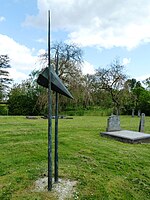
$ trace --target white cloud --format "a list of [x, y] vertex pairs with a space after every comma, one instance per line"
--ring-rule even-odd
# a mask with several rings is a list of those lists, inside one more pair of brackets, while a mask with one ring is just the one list
[[9, 56], [10, 60], [10, 64], [12, 68], [10, 70], [10, 74], [14, 79], [14, 81], [18, 81], [18, 80], [26, 78], [26, 74], [27, 76], [31, 71], [35, 69], [35, 65], [37, 58], [38, 57], [33, 55], [33, 50], [28, 48], [27, 47], [16, 42], [16, 41], [9, 37], [5, 35], [0, 34], [0, 55], [2, 55], [6, 54]]
[[4, 16], [0, 16], [0, 22], [2, 22], [6, 20]]
[[46, 43], [46, 40], [42, 38], [40, 38], [36, 40], [38, 43]]
[[44, 49], [40, 49], [37, 54], [38, 56], [42, 55], [46, 53], [46, 50]]
[[122, 63], [125, 67], [127, 65], [131, 62], [131, 58], [123, 58]]
[[79, 44], [83, 46], [90, 46], [97, 45], [102, 48], [123, 47], [130, 49], [135, 47], [144, 42], [149, 42], [150, 40], [150, 1], [148, 0], [131, 0], [121, 1], [107, 0], [103, 1], [91, 0], [53, 0], [37, 0], [37, 4], [39, 11], [37, 16], [32, 15], [27, 17], [24, 23], [26, 25], [32, 25], [47, 28], [47, 10], [50, 9], [51, 11], [51, 19], [52, 29], [66, 30], [69, 34], [68, 36], [68, 40]]
[[17, 82], [22, 82], [20, 81], [24, 80], [28, 78], [28, 75], [22, 72], [18, 71], [14, 68], [9, 68], [8, 71], [10, 75], [9, 77], [13, 79], [13, 80], [17, 80]]
[[150, 74], [145, 74], [147, 75], [142, 75], [134, 78], [138, 81], [143, 81], [148, 78], [150, 77]]
[[89, 74], [94, 74], [95, 73], [95, 69], [93, 65], [86, 61], [84, 61], [84, 63], [82, 65], [82, 72], [84, 75]]

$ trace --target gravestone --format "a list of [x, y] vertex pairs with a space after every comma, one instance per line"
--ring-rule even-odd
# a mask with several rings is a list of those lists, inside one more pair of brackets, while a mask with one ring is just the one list
[[139, 132], [144, 132], [144, 128], [145, 120], [145, 114], [143, 112], [141, 115], [139, 126]]
[[134, 109], [132, 109], [132, 117], [134, 117]]
[[126, 130], [121, 130], [120, 127], [120, 121], [119, 116], [115, 115], [110, 116], [108, 119], [107, 123], [107, 127], [106, 131], [108, 132], [101, 132], [100, 135], [104, 137], [114, 138], [115, 139], [122, 142], [133, 143], [131, 144], [138, 143], [150, 143], [150, 134], [146, 134], [142, 132], [144, 132], [144, 125], [145, 115], [146, 114], [142, 113], [139, 127], [139, 132]]
[[149, 143], [150, 141], [150, 134], [147, 134], [140, 132], [126, 130], [122, 130], [120, 131], [104, 132], [101, 133], [101, 136], [106, 137], [112, 138], [122, 142], [131, 143], [131, 144], [138, 143]]
[[120, 125], [120, 119], [118, 115], [112, 115], [108, 118], [107, 122], [107, 126], [106, 131], [110, 132], [113, 131], [120, 131], [121, 130]]
[[39, 119], [35, 116], [26, 116], [26, 119]]
[[141, 111], [139, 109], [138, 111], [138, 117], [142, 116], [141, 115]]

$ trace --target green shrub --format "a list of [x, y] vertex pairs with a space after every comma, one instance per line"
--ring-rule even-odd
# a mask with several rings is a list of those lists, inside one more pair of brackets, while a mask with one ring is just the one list
[[2, 105], [0, 105], [0, 115], [8, 115], [8, 109], [6, 105], [4, 104]]

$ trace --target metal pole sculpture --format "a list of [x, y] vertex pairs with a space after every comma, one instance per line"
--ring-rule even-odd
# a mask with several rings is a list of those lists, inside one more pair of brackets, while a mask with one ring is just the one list
[[[58, 182], [58, 92], [56, 92], [56, 98], [55, 113], [55, 159], [54, 161], [55, 165], [55, 169], [54, 167], [55, 171], [55, 175], [54, 176], [55, 182]], [[59, 60], [58, 51], [57, 49], [56, 56], [56, 73], [58, 76], [58, 68]]]
[[[40, 85], [44, 87], [48, 88], [48, 191], [51, 191], [52, 189], [52, 99], [51, 90], [52, 90], [56, 92], [56, 101], [55, 126], [55, 182], [58, 182], [58, 93], [59, 93], [69, 98], [73, 99], [72, 95], [71, 94], [62, 82], [60, 78], [59, 78], [57, 74], [58, 72], [58, 57], [57, 58], [56, 73], [54, 70], [52, 66], [51, 67], [50, 56], [50, 11], [48, 11], [48, 67], [47, 67], [41, 71], [38, 77], [37, 82]], [[58, 56], [58, 52], [57, 51], [57, 56]]]
[[49, 192], [52, 188], [52, 105], [51, 88], [51, 71], [50, 54], [50, 11], [48, 11], [48, 67], [49, 71], [48, 76], [48, 190]]

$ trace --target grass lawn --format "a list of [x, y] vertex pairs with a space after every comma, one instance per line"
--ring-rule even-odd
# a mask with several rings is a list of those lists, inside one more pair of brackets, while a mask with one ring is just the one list
[[[59, 177], [77, 181], [76, 191], [73, 199], [90, 200], [130, 200], [134, 199], [139, 200], [150, 200], [150, 144], [127, 144], [107, 138], [101, 137], [99, 133], [106, 130], [106, 125], [107, 117], [95, 116], [77, 116], [72, 119], [59, 119]], [[33, 191], [35, 181], [39, 178], [47, 174], [47, 120], [39, 118], [34, 120], [28, 119], [22, 116], [18, 117], [9, 117], [1, 116], [0, 119], [0, 199], [5, 200], [45, 200], [56, 199], [53, 192], [37, 192]], [[128, 116], [121, 116], [121, 125], [122, 129], [134, 130], [138, 131], [139, 117], [132, 118]], [[145, 132], [150, 134], [150, 117], [146, 117], [145, 124]], [[54, 137], [54, 130], [53, 132], [53, 139]]]

